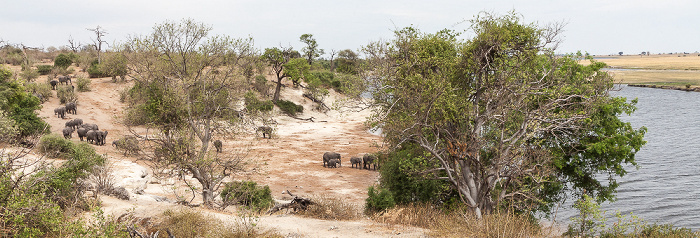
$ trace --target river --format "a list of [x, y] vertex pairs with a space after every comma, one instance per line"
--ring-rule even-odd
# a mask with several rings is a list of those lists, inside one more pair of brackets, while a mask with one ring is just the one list
[[[610, 218], [617, 211], [626, 214], [632, 213], [650, 223], [654, 222], [690, 228], [694, 231], [700, 230], [700, 93], [694, 92], [621, 86], [619, 91], [610, 92], [614, 96], [625, 97], [630, 100], [638, 97], [637, 111], [629, 116], [622, 116], [623, 120], [631, 123], [635, 129], [645, 125], [648, 129], [644, 139], [648, 142], [637, 154], [635, 158], [640, 168], [636, 169], [632, 166], [627, 166], [628, 174], [617, 179], [620, 185], [616, 196], [618, 201], [603, 204], [601, 208]], [[570, 205], [570, 200], [559, 209], [557, 221], [568, 223], [570, 217], [577, 213]]]

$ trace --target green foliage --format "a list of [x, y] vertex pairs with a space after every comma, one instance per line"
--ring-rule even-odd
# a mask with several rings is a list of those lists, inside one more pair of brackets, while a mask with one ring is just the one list
[[86, 71], [88, 72], [90, 78], [99, 78], [108, 76], [102, 71], [102, 70], [98, 61], [99, 60], [95, 60], [93, 61], [92, 61]]
[[253, 83], [254, 89], [264, 96], [268, 96], [269, 94], [269, 88], [268, 81], [265, 77], [264, 75], [259, 75], [255, 76], [255, 82]]
[[90, 84], [91, 84], [91, 80], [87, 78], [82, 77], [78, 77], [75, 81], [77, 86], [76, 88], [78, 91], [79, 92], [84, 92], [91, 91]]
[[300, 41], [306, 44], [306, 45], [302, 50], [303, 53], [305, 58], [309, 65], [313, 64], [313, 60], [323, 54], [324, 54], [324, 50], [323, 49], [319, 49], [318, 46], [317, 41], [314, 39], [312, 34], [304, 34], [300, 36]]
[[15, 125], [20, 132], [19, 137], [22, 138], [35, 134], [42, 133], [49, 128], [49, 125], [39, 118], [35, 111], [41, 108], [41, 103], [38, 98], [26, 92], [25, 88], [20, 83], [9, 80], [12, 74], [10, 70], [0, 66], [0, 109], [7, 112], [7, 116], [15, 121]]
[[291, 116], [294, 116], [298, 114], [298, 113], [302, 113], [304, 108], [300, 105], [298, 105], [293, 102], [285, 100], [278, 100], [277, 105], [280, 109], [283, 112]]
[[183, 106], [183, 98], [179, 96], [173, 91], [156, 82], [145, 83], [143, 82], [138, 82], [129, 90], [127, 99], [130, 105], [136, 105], [128, 111], [125, 120], [128, 125], [142, 125], [149, 123], [157, 127], [170, 128], [174, 128], [184, 124], [183, 117], [185, 114]]
[[104, 77], [112, 77], [114, 83], [116, 82], [118, 76], [123, 81], [128, 72], [127, 65], [127, 61], [126, 57], [122, 54], [118, 53], [112, 53], [103, 55], [103, 60], [101, 64], [97, 67]]
[[309, 64], [307, 64], [305, 60], [300, 58], [295, 58], [297, 59], [292, 59], [287, 62], [284, 66], [284, 74], [292, 81], [295, 86], [298, 86], [308, 72], [310, 68]]
[[54, 66], [48, 65], [37, 65], [37, 71], [38, 71], [40, 75], [46, 75], [50, 73], [52, 71], [53, 67]]
[[19, 131], [14, 121], [6, 115], [6, 112], [2, 111], [0, 111], [0, 143], [12, 143], [14, 139], [18, 136], [19, 132]]
[[49, 83], [26, 83], [25, 86], [28, 93], [40, 95], [42, 97], [39, 99], [43, 99], [42, 103], [52, 97], [53, 97], [53, 93], [51, 89], [51, 87]]
[[358, 54], [353, 51], [349, 49], [346, 49], [339, 52], [337, 58], [334, 63], [336, 64], [335, 71], [339, 73], [350, 74], [354, 75], [358, 74], [359, 58]]
[[256, 95], [252, 91], [248, 91], [244, 96], [246, 109], [251, 112], [260, 111], [260, 112], [264, 112], [271, 111], [274, 107], [274, 105], [271, 100], [263, 101], [258, 100]]
[[380, 188], [390, 191], [393, 195], [394, 201], [398, 204], [406, 205], [412, 203], [428, 203], [436, 205], [444, 205], [452, 202], [458, 200], [458, 195], [454, 193], [449, 183], [445, 181], [431, 179], [425, 175], [419, 175], [423, 171], [428, 170], [439, 166], [435, 162], [429, 160], [429, 154], [427, 154], [419, 147], [413, 144], [406, 144], [395, 151], [385, 155], [380, 155], [383, 163], [380, 169], [381, 178], [380, 181]]
[[67, 69], [73, 62], [73, 60], [71, 56], [62, 53], [57, 56], [56, 57], [54, 61], [54, 67], [58, 68]]
[[605, 226], [605, 222], [606, 220], [604, 214], [600, 209], [600, 205], [591, 197], [585, 194], [581, 198], [573, 204], [574, 208], [578, 210], [579, 214], [571, 218], [571, 224], [569, 224], [568, 229], [564, 234], [570, 236], [579, 236], [586, 237], [594, 235], [598, 231], [602, 230]]
[[228, 204], [240, 204], [254, 210], [260, 210], [268, 208], [272, 206], [274, 202], [271, 193], [271, 191], [267, 185], [263, 187], [257, 186], [257, 183], [252, 181], [233, 181], [235, 182], [226, 183], [224, 188], [221, 192], [220, 195], [223, 201]]
[[38, 78], [40, 74], [39, 73], [38, 71], [32, 68], [29, 68], [20, 72], [20, 77], [24, 79], [28, 82], [31, 82]]
[[72, 155], [74, 151], [73, 150], [74, 145], [70, 140], [66, 139], [61, 135], [55, 134], [48, 134], [43, 136], [40, 140], [38, 144], [39, 152], [40, 152], [50, 157], [57, 158], [63, 158], [65, 159]]
[[379, 191], [373, 186], [368, 187], [368, 198], [364, 201], [366, 202], [365, 207], [365, 213], [368, 214], [384, 211], [395, 206], [396, 202], [394, 201], [394, 197], [391, 191], [384, 189], [379, 189]]
[[65, 104], [69, 102], [77, 102], [78, 100], [78, 96], [75, 92], [72, 86], [73, 85], [64, 85], [62, 86], [57, 86], [56, 95], [58, 97], [61, 104]]

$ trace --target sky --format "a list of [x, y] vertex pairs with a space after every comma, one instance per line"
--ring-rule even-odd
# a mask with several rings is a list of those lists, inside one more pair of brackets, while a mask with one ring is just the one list
[[464, 39], [470, 39], [469, 22], [482, 12], [503, 15], [513, 11], [521, 15], [524, 22], [544, 26], [554, 23], [565, 23], [561, 36], [562, 42], [556, 50], [560, 53], [586, 52], [594, 55], [623, 54], [692, 52], [700, 52], [700, 1], [694, 0], [489, 0], [356, 0], [352, 1], [330, 0], [201, 0], [194, 1], [170, 0], [7, 0], [0, 9], [0, 39], [6, 43], [45, 48], [65, 46], [70, 38], [83, 44], [92, 44], [96, 34], [86, 29], [99, 26], [108, 33], [103, 38], [110, 44], [122, 42], [129, 36], [150, 34], [154, 25], [169, 21], [178, 21], [188, 18], [212, 27], [212, 34], [242, 38], [253, 37], [257, 49], [283, 46], [301, 50], [304, 45], [298, 38], [303, 34], [312, 34], [321, 49], [327, 51], [348, 49], [357, 50], [371, 42], [392, 39], [394, 30], [411, 26], [425, 33], [434, 33], [445, 28], [461, 32]]

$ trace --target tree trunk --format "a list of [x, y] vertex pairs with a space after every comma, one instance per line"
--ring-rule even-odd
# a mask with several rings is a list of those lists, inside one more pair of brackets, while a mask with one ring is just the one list
[[275, 91], [273, 98], [273, 102], [276, 104], [278, 102], [280, 94], [280, 92], [282, 84], [281, 81], [283, 80], [280, 78], [278, 78], [278, 82], [277, 80], [276, 85], [277, 83]]

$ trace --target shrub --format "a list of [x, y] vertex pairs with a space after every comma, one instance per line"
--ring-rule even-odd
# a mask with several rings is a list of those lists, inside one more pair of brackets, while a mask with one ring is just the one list
[[40, 152], [50, 157], [59, 158], [67, 158], [74, 152], [73, 144], [70, 140], [66, 139], [61, 135], [53, 134], [49, 134], [42, 137], [39, 142], [38, 147]]
[[63, 85], [65, 86], [61, 86], [57, 87], [57, 93], [56, 91], [57, 96], [59, 99], [61, 104], [64, 104], [70, 102], [77, 102], [78, 98], [76, 93], [74, 91], [72, 85]]
[[25, 85], [27, 92], [31, 92], [30, 93], [39, 95], [42, 102], [47, 100], [54, 95], [52, 93], [50, 84], [46, 83], [27, 83]]
[[28, 82], [32, 82], [33, 81], [40, 76], [38, 71], [31, 68], [29, 68], [20, 72], [20, 77], [24, 79]]
[[6, 112], [2, 111], [0, 111], [0, 143], [9, 143], [13, 142], [13, 141], [19, 133], [19, 131], [15, 123], [11, 118], [7, 117]]
[[580, 199], [574, 203], [574, 207], [579, 211], [579, 214], [571, 218], [572, 223], [568, 225], [568, 230], [563, 234], [570, 236], [580, 236], [587, 237], [593, 235], [599, 230], [603, 229], [605, 221], [604, 213], [600, 209], [600, 205], [591, 196], [584, 194], [581, 199]]
[[253, 210], [261, 210], [269, 207], [273, 205], [273, 199], [271, 193], [271, 191], [267, 185], [263, 187], [259, 187], [256, 182], [250, 181], [243, 181], [239, 182], [235, 181], [226, 184], [220, 195], [226, 207], [228, 205], [238, 204], [243, 205]]
[[102, 63], [98, 65], [98, 69], [103, 75], [103, 77], [112, 77], [114, 83], [116, 82], [118, 76], [123, 82], [128, 71], [127, 68], [127, 60], [125, 56], [119, 53], [108, 53], [110, 54], [105, 54]]
[[73, 61], [69, 55], [64, 54], [60, 54], [55, 58], [54, 63], [54, 67], [58, 68], [67, 69], [73, 62]]
[[83, 77], [78, 77], [76, 80], [77, 90], [80, 92], [92, 91], [91, 90], [90, 88], [91, 80]]
[[12, 74], [10, 70], [0, 67], [0, 97], [0, 109], [6, 111], [9, 118], [13, 119], [20, 133], [19, 137], [23, 138], [31, 135], [42, 134], [49, 128], [49, 125], [39, 118], [35, 111], [41, 108], [40, 100], [36, 97], [26, 92], [26, 89], [19, 83], [15, 81], [10, 81], [9, 78]]
[[245, 105], [247, 110], [251, 112], [259, 111], [262, 112], [270, 111], [273, 109], [274, 105], [271, 100], [263, 101], [259, 101], [256, 96], [252, 91], [248, 91], [244, 96]]
[[303, 112], [303, 106], [299, 105], [296, 104], [290, 101], [284, 100], [280, 100], [277, 102], [277, 106], [285, 113], [289, 115], [294, 116], [298, 114]]
[[41, 75], [46, 75], [52, 72], [53, 66], [49, 65], [37, 65], [37, 72]]
[[393, 207], [397, 204], [394, 201], [393, 195], [390, 190], [382, 189], [378, 191], [372, 186], [368, 187], [368, 198], [364, 201], [366, 201], [365, 208], [365, 213], [370, 214], [383, 211]]
[[89, 75], [90, 78], [98, 78], [105, 77], [105, 75], [102, 71], [99, 65], [98, 60], [94, 60], [87, 69], [87, 71]]
[[268, 82], [264, 75], [257, 75], [255, 78], [254, 86], [255, 90], [259, 92], [260, 94], [265, 96], [269, 95], [269, 85], [266, 83]]

